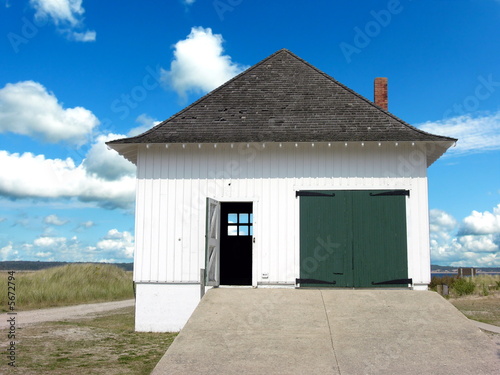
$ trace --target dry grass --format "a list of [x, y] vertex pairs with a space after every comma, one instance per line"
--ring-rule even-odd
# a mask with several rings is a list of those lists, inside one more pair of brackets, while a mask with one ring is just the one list
[[66, 322], [56, 322], [33, 325], [18, 330], [17, 356], [16, 361], [17, 368], [8, 368], [5, 358], [0, 365], [0, 373], [6, 369], [8, 373], [25, 375], [38, 374], [56, 374], [87, 375], [91, 374], [122, 375], [134, 374], [143, 375], [149, 374], [168, 348], [177, 334], [173, 333], [142, 333], [134, 332], [134, 320], [133, 307], [105, 313], [100, 317], [92, 319]]
[[467, 277], [463, 279], [475, 286], [471, 295], [460, 295], [455, 288], [457, 278], [446, 277], [444, 278], [433, 278], [434, 285], [441, 283], [451, 285], [450, 293], [447, 297], [452, 304], [470, 319], [498, 326], [500, 326], [500, 275], [481, 275], [473, 278]]
[[[15, 272], [15, 293], [16, 311], [27, 310], [51, 307], [129, 299], [134, 297], [133, 292], [132, 274], [114, 265], [74, 264], [32, 272]], [[8, 274], [4, 270], [0, 275], [0, 311], [6, 311], [8, 305], [7, 296]]]
[[491, 293], [487, 296], [469, 296], [458, 298], [450, 298], [449, 301], [466, 316], [470, 319], [498, 326], [500, 326], [500, 293], [496, 292], [497, 293]]
[[475, 283], [476, 287], [476, 294], [479, 295], [487, 296], [491, 294], [497, 294], [500, 289], [500, 275], [482, 275], [473, 278], [473, 282]]

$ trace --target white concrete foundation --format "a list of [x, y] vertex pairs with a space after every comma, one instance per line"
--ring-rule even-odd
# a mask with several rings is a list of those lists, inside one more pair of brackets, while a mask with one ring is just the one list
[[413, 284], [413, 288], [412, 288], [413, 290], [422, 291], [427, 291], [428, 289], [428, 284]]
[[141, 332], [176, 332], [181, 330], [197, 306], [200, 300], [200, 284], [177, 284], [155, 283], [136, 283], [136, 301], [135, 330]]

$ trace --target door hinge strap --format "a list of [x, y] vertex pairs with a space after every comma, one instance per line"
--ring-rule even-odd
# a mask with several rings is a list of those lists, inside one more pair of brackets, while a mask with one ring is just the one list
[[335, 193], [324, 193], [313, 191], [296, 191], [296, 197], [303, 196], [325, 197], [334, 197], [335, 195]]
[[315, 279], [303, 279], [297, 278], [296, 280], [296, 284], [324, 284], [335, 285], [336, 283], [336, 281], [327, 281]]
[[385, 285], [404, 284], [412, 284], [412, 278], [407, 278], [409, 279], [397, 279], [380, 282], [374, 282], [372, 281], [371, 285]]
[[368, 195], [373, 196], [408, 196], [409, 198], [410, 194], [410, 191], [408, 190], [391, 190], [393, 191], [389, 191], [377, 193], [371, 193]]

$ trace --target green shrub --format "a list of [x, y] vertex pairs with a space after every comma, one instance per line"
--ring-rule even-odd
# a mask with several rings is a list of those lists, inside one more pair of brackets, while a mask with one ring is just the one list
[[455, 293], [458, 296], [469, 295], [474, 293], [475, 287], [475, 283], [471, 280], [467, 278], [457, 278], [453, 284], [452, 289]]
[[489, 286], [485, 283], [481, 283], [482, 291], [483, 296], [488, 296], [489, 294]]

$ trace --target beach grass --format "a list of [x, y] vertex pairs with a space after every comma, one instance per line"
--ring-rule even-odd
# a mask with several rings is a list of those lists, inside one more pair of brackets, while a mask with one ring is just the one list
[[4, 270], [0, 274], [0, 311], [8, 311], [8, 302], [15, 301], [15, 309], [19, 311], [29, 310], [52, 307], [122, 300], [134, 298], [134, 292], [132, 278], [132, 273], [110, 264], [71, 264], [32, 272], [20, 272], [10, 273]]
[[429, 284], [430, 289], [436, 291], [438, 285], [448, 285], [450, 294], [450, 297], [458, 297], [467, 295], [478, 296], [483, 296], [494, 295], [500, 292], [500, 275], [478, 275], [480, 276], [468, 277], [449, 276], [437, 277], [433, 277], [430, 286]]

